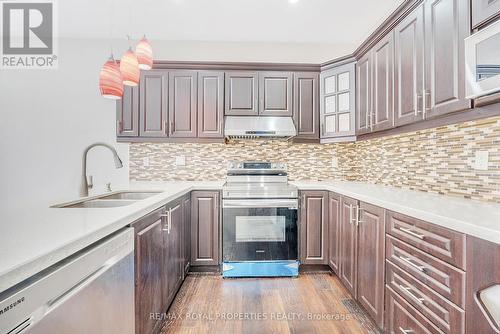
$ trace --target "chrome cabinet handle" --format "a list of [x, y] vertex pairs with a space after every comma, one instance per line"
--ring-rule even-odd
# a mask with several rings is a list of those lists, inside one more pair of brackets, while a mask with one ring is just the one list
[[164, 134], [168, 134], [169, 132], [169, 124], [166, 120], [164, 123]]
[[404, 262], [416, 269], [423, 272], [427, 269], [426, 268], [425, 266], [420, 266], [412, 262], [410, 258], [407, 258], [400, 256], [399, 259]]
[[425, 300], [426, 299], [416, 296], [412, 291], [415, 289], [412, 287], [406, 287], [402, 285], [400, 285], [400, 288], [403, 290], [415, 300], [419, 303], [422, 304]]
[[415, 332], [412, 330], [403, 329], [402, 327], [399, 327], [399, 331], [400, 330], [402, 334], [410, 334]]
[[400, 227], [399, 230], [405, 233], [415, 237], [419, 239], [424, 240], [425, 236], [426, 235], [420, 234], [419, 234], [415, 232], [410, 229], [402, 227]]
[[349, 206], [349, 224], [352, 225], [353, 216], [352, 212], [353, 210], [353, 206], [351, 203]]
[[421, 107], [423, 111], [423, 94], [421, 93], [420, 92], [417, 96], [417, 104], [415, 112], [415, 116], [418, 116], [419, 113], [421, 113]]
[[358, 204], [357, 208], [357, 212], [356, 223], [358, 227], [359, 225], [360, 224], [365, 222], [361, 220], [361, 217], [363, 210]]
[[425, 110], [424, 114], [431, 111], [431, 105], [430, 107], [431, 98], [430, 100], [431, 94], [430, 90], [425, 90]]
[[172, 120], [170, 123], [170, 135], [174, 134], [173, 133], [174, 128], [174, 124]]

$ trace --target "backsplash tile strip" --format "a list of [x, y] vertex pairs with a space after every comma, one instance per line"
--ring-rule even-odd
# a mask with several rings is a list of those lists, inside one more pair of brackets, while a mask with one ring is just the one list
[[[290, 180], [324, 180], [329, 179], [359, 181], [395, 186], [410, 189], [493, 202], [500, 202], [500, 117], [485, 119], [353, 143], [344, 143], [323, 145], [317, 144], [296, 144], [278, 141], [238, 141], [227, 144], [211, 143], [206, 144], [186, 143], [134, 143], [130, 145], [130, 180], [219, 180], [224, 178], [227, 162], [231, 160], [250, 160], [283, 161], [288, 163]], [[489, 151], [489, 170], [484, 171], [473, 169], [475, 152], [479, 150]], [[186, 157], [186, 166], [175, 166], [175, 158], [178, 154]], [[150, 157], [150, 167], [143, 167], [143, 157]], [[338, 169], [332, 166], [332, 157], [337, 157]]]

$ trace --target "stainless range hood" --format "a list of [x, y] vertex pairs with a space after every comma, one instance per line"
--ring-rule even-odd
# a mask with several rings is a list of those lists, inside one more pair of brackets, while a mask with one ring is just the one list
[[297, 132], [292, 118], [290, 117], [243, 116], [225, 116], [225, 137], [229, 139], [256, 139], [260, 138], [271, 139], [289, 139], [297, 135]]

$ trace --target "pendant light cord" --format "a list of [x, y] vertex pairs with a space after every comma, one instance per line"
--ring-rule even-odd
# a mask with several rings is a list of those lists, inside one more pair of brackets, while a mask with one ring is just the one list
[[114, 4], [114, 0], [110, 0], [110, 34], [109, 38], [110, 42], [110, 49], [111, 55], [114, 59], [113, 52], [113, 24]]

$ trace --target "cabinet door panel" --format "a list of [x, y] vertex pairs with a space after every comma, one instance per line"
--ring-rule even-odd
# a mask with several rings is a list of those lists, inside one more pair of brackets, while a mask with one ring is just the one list
[[334, 138], [351, 137], [355, 135], [356, 92], [355, 63], [351, 63], [327, 70], [321, 73], [320, 78], [320, 138]]
[[140, 136], [147, 137], [168, 137], [168, 115], [167, 111], [168, 93], [168, 72], [157, 70], [149, 70], [151, 71], [146, 71], [141, 74], [140, 91]]
[[260, 103], [259, 114], [271, 116], [292, 116], [292, 74], [288, 72], [261, 72], [259, 75], [259, 93]]
[[203, 71], [198, 73], [198, 138], [221, 138], [223, 137], [224, 83], [224, 72]]
[[225, 72], [225, 115], [258, 115], [258, 72], [243, 72]]
[[319, 106], [318, 101], [319, 95], [318, 82], [319, 78], [317, 73], [294, 73], [294, 89], [293, 100], [294, 98], [293, 114], [294, 122], [296, 126], [298, 134], [297, 138], [308, 139], [319, 139]]
[[170, 137], [197, 137], [197, 92], [197, 73], [193, 71], [172, 71], [169, 75], [169, 125]]
[[360, 204], [358, 233], [357, 284], [357, 298], [360, 303], [375, 321], [379, 327], [383, 327], [384, 307], [384, 275], [385, 247], [384, 243], [385, 237], [385, 209], [361, 202]]
[[356, 125], [356, 133], [361, 134], [366, 133], [371, 131], [370, 124], [370, 118], [372, 114], [372, 62], [371, 53], [369, 52], [358, 61], [357, 66], [357, 100]]
[[491, 315], [485, 312], [486, 308], [482, 302], [479, 302], [478, 294], [483, 290], [491, 287], [500, 283], [500, 245], [473, 237], [467, 236], [467, 276], [466, 299], [466, 333], [479, 333], [492, 334], [500, 332], [500, 326]]
[[191, 202], [192, 206], [191, 217], [191, 266], [210, 265], [219, 265], [219, 192], [207, 192], [197, 191], [192, 193]]
[[139, 135], [139, 87], [124, 86], [124, 93], [122, 99], [117, 101], [117, 127], [116, 129], [117, 137], [135, 137]]
[[159, 219], [147, 227], [136, 233], [136, 248], [135, 252], [136, 262], [136, 332], [141, 333], [152, 333], [154, 329], [158, 326], [158, 321], [150, 317], [150, 313], [160, 313], [164, 311], [163, 306], [162, 292], [163, 256], [163, 221]]
[[187, 274], [190, 265], [191, 249], [191, 196], [189, 195], [185, 198], [184, 198], [182, 203], [183, 207], [183, 235], [182, 239], [183, 245], [183, 254], [184, 262], [183, 269], [185, 274]]
[[178, 289], [182, 281], [181, 247], [181, 238], [182, 206], [180, 202], [176, 202], [176, 203], [168, 207], [169, 212], [168, 223], [163, 234], [164, 238], [164, 272], [163, 276], [165, 280], [163, 287], [163, 292], [164, 310], [168, 309], [169, 305], [173, 300]]
[[340, 225], [340, 274], [339, 276], [342, 282], [354, 298], [356, 297], [357, 277], [357, 228], [355, 223], [353, 223], [355, 216], [355, 211], [358, 203], [356, 200], [343, 196], [341, 198]]
[[426, 89], [424, 98], [425, 104], [425, 114], [427, 118], [470, 108], [470, 100], [465, 98], [465, 70], [464, 47], [464, 38], [470, 35], [469, 0], [426, 0], [425, 5], [425, 39]]
[[329, 223], [328, 234], [329, 232], [329, 258], [329, 265], [335, 274], [339, 275], [339, 260], [340, 238], [340, 195], [329, 192], [329, 208], [328, 206]]
[[393, 33], [391, 32], [376, 45], [373, 50], [373, 106], [374, 110], [371, 119], [373, 123], [373, 130], [378, 131], [388, 129], [393, 126], [393, 115], [394, 111], [393, 104], [393, 60], [394, 56], [393, 39]]
[[304, 264], [328, 264], [328, 245], [327, 241], [328, 231], [327, 233], [328, 225], [325, 219], [328, 219], [328, 193], [323, 191], [302, 191], [301, 215], [300, 224], [301, 241], [300, 250], [301, 262]]
[[394, 35], [395, 54], [394, 65], [395, 100], [394, 111], [394, 121], [396, 126], [412, 123], [423, 119], [423, 96], [424, 84], [423, 80], [424, 70], [424, 46], [423, 42], [424, 34], [424, 27], [423, 22], [424, 18], [423, 5], [421, 5], [411, 13], [395, 28]]

